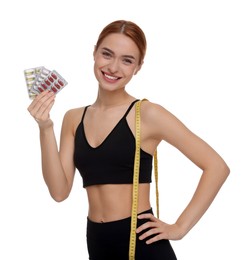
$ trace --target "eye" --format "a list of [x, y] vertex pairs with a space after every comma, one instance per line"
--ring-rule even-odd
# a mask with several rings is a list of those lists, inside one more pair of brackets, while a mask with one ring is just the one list
[[132, 60], [128, 58], [124, 58], [123, 61], [123, 63], [128, 65], [133, 64], [133, 61]]
[[102, 53], [103, 57], [107, 58], [111, 58], [112, 56], [110, 52], [104, 51]]

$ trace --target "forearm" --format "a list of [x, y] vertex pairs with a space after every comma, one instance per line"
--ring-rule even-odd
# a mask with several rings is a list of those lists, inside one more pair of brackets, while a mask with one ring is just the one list
[[68, 196], [69, 192], [69, 186], [67, 180], [60, 158], [57, 143], [52, 124], [49, 128], [43, 129], [40, 128], [40, 138], [42, 166], [42, 171], [45, 182], [47, 186], [52, 197], [57, 201], [62, 201]]
[[176, 223], [182, 231], [182, 237], [186, 235], [200, 219], [209, 207], [229, 174], [229, 170], [225, 164], [220, 170], [205, 170], [202, 175], [196, 190], [190, 202], [177, 220]]

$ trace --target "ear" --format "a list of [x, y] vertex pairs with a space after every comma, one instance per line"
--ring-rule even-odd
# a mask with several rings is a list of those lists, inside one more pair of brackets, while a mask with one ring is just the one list
[[140, 70], [144, 62], [143, 60], [140, 65], [138, 65], [134, 72], [134, 75], [136, 75]]

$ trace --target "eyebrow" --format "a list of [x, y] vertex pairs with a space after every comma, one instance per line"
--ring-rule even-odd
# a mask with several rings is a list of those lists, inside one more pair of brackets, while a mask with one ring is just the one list
[[[122, 55], [123, 57], [128, 58], [135, 60], [136, 60], [134, 56], [130, 55]], [[111, 49], [104, 47], [102, 49], [107, 51], [113, 54], [115, 54]]]

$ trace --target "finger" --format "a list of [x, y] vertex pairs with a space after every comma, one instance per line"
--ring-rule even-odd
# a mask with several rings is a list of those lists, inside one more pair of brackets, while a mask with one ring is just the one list
[[48, 108], [53, 101], [54, 103], [54, 100], [55, 96], [53, 92], [51, 92], [39, 97], [34, 104], [34, 105], [31, 111], [30, 112], [32, 116], [36, 118], [40, 118]]
[[144, 239], [156, 234], [159, 234], [160, 231], [159, 228], [152, 228], [150, 229], [144, 233], [140, 236], [139, 237], [140, 240], [144, 240]]
[[36, 96], [30, 105], [29, 104], [28, 111], [31, 112], [37, 104], [37, 102], [43, 98], [49, 91], [47, 90], [43, 92], [42, 92]]
[[47, 120], [49, 117], [50, 111], [53, 106], [55, 102], [54, 98], [49, 104], [48, 102], [48, 105], [43, 112], [40, 117], [42, 121], [43, 120]]
[[149, 221], [145, 223], [140, 226], [136, 229], [136, 233], [139, 233], [143, 231], [144, 230], [158, 226], [157, 225], [157, 223], [155, 222]]
[[49, 99], [52, 97], [54, 97], [54, 93], [51, 91], [44, 91], [35, 98], [30, 107], [31, 109], [31, 110], [35, 111], [33, 110], [38, 110], [42, 105], [44, 103]]
[[154, 220], [155, 218], [153, 214], [149, 213], [144, 213], [146, 214], [142, 214], [138, 215], [138, 219], [145, 219]]
[[147, 243], [145, 244], [151, 244], [160, 240], [164, 239], [161, 234], [158, 234], [154, 236], [145, 242]]
[[33, 101], [28, 108], [28, 110], [33, 117], [36, 115], [39, 110], [46, 99], [46, 94], [47, 96], [48, 92], [47, 93], [43, 92], [44, 93], [39, 94]]
[[46, 121], [50, 116], [49, 117], [50, 111], [51, 109], [54, 104], [55, 100], [56, 99], [50, 99], [48, 100], [44, 103], [42, 105], [35, 115], [34, 117], [37, 119], [39, 119], [41, 121]]

